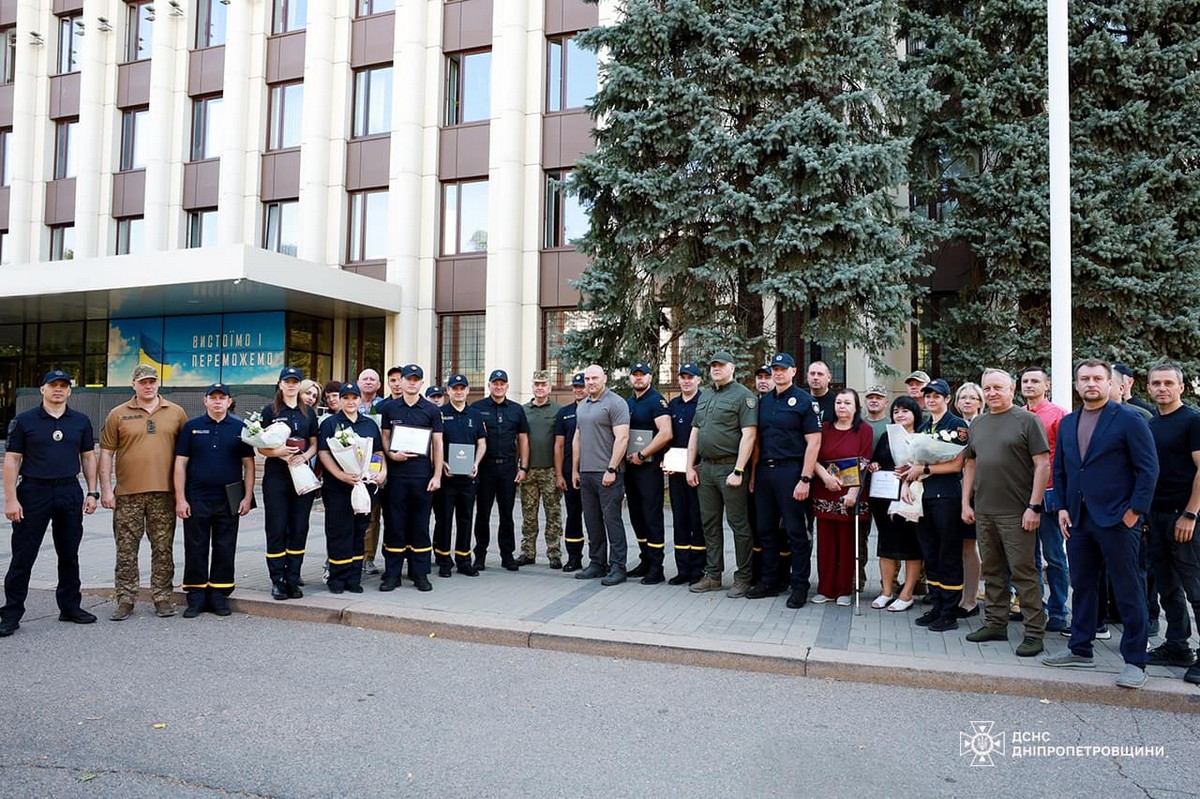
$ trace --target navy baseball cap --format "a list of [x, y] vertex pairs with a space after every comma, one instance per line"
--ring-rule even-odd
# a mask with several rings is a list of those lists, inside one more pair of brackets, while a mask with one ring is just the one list
[[304, 379], [304, 375], [301, 369], [293, 366], [288, 366], [281, 370], [279, 377], [279, 381], [282, 381], [292, 379], [299, 381]]
[[492, 371], [487, 382], [492, 382], [499, 381], [508, 382], [509, 380], [507, 373], [501, 369], [497, 369]]
[[1135, 376], [1133, 370], [1127, 365], [1120, 362], [1112, 363], [1112, 371], [1116, 372], [1126, 377], [1134, 378]]
[[944, 379], [939, 378], [931, 381], [923, 387], [923, 393], [937, 393], [947, 397], [953, 395], [948, 384]]
[[459, 386], [469, 386], [469, 382], [465, 375], [461, 373], [454, 373], [447, 379], [447, 388], [451, 388]]
[[650, 375], [652, 374], [652, 370], [649, 364], [644, 362], [637, 362], [632, 364], [629, 371], [631, 375], [640, 372], [644, 374]]
[[431, 386], [426, 390], [425, 395], [428, 398], [443, 396], [445, 392], [443, 390], [440, 386]]
[[755, 372], [756, 376], [761, 374], [770, 375], [771, 373], [771, 364], [765, 364], [758, 367]]
[[414, 377], [423, 378], [424, 376], [422, 367], [416, 364], [411, 363], [405, 365], [400, 368], [400, 373], [403, 379], [404, 378]]
[[693, 362], [687, 362], [680, 365], [678, 373], [682, 375], [685, 374], [696, 377], [700, 377], [702, 373], [698, 365]]
[[347, 382], [342, 384], [338, 392], [340, 397], [344, 397], [350, 395], [361, 398], [362, 394], [359, 388], [355, 382]]
[[771, 358], [769, 365], [771, 367], [796, 368], [796, 363], [793, 357], [787, 353], [778, 353]]
[[571, 383], [572, 387], [580, 387], [585, 385], [585, 378], [583, 372], [578, 372], [573, 375]]
[[61, 370], [49, 370], [44, 376], [41, 385], [46, 385], [58, 381], [64, 381], [68, 383], [68, 387], [71, 383], [71, 377], [65, 372]]
[[208, 385], [205, 391], [205, 397], [210, 396], [215, 393], [222, 393], [227, 396], [231, 396], [231, 392], [229, 388], [226, 384], [219, 382]]

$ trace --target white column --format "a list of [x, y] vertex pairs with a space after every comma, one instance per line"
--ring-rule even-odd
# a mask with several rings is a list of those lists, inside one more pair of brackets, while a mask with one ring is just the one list
[[1071, 409], [1073, 380], [1066, 377], [1072, 373], [1072, 310], [1071, 231], [1069, 93], [1068, 5], [1061, 0], [1048, 0], [1049, 134], [1051, 332], [1052, 400], [1064, 408]]
[[261, 79], [253, 86], [251, 71], [251, 53], [254, 43], [251, 36], [251, 4], [244, 2], [235, 2], [228, 5], [225, 52], [223, 93], [221, 108], [222, 140], [218, 200], [218, 243], [224, 245], [244, 243], [245, 228], [247, 161], [253, 159], [257, 165], [257, 152], [247, 152], [247, 136], [257, 136], [258, 129], [250, 113], [250, 97], [262, 92]]
[[485, 370], [502, 368], [508, 371], [515, 388], [527, 383], [521, 350], [522, 271], [524, 243], [522, 233], [527, 201], [525, 194], [525, 79], [528, 11], [525, 0], [496, 0], [493, 11], [493, 47], [491, 63], [491, 109], [489, 167], [489, 212]]
[[103, 170], [108, 159], [103, 158], [104, 145], [111, 142], [111, 135], [106, 135], [105, 125], [108, 120], [105, 111], [107, 65], [110, 59], [112, 34], [99, 31], [96, 17], [107, 15], [107, 0], [85, 0], [82, 20], [84, 24], [80, 71], [80, 99], [79, 118], [71, 145], [74, 150], [76, 169], [75, 213], [75, 254], [78, 259], [106, 254], [100, 249], [101, 233], [110, 215], [101, 206]]
[[189, 145], [192, 109], [184, 85], [176, 86], [176, 75], [186, 75], [189, 24], [186, 18], [174, 17], [166, 7], [158, 9], [153, 26], [148, 117], [145, 128], [146, 139], [145, 146], [144, 244], [146, 252], [178, 249], [180, 245], [182, 206], [182, 160], [191, 157], [186, 151]]
[[[42, 250], [45, 188], [44, 177], [48, 177], [46, 154], [47, 140], [51, 145], [49, 158], [53, 158], [52, 135], [47, 139], [44, 126], [38, 122], [45, 119], [48, 106], [48, 71], [56, 52], [57, 28], [51, 25], [54, 19], [38, 0], [20, 0], [17, 11], [17, 48], [13, 103], [13, 131], [10, 139], [12, 150], [10, 157], [11, 176], [9, 222], [9, 263], [14, 264], [45, 260], [47, 254]], [[44, 44], [36, 46], [30, 42], [33, 31], [41, 34]]]
[[542, 232], [542, 197], [544, 193], [544, 174], [541, 155], [543, 124], [544, 87], [542, 77], [545, 73], [546, 45], [544, 33], [544, 9], [542, 0], [526, 0], [529, 29], [525, 32], [526, 46], [523, 72], [523, 123], [524, 129], [523, 180], [525, 201], [522, 205], [522, 228], [520, 337], [516, 354], [521, 375], [519, 396], [523, 399], [531, 397], [530, 376], [543, 364], [542, 315], [540, 291], [540, 251]]
[[336, 113], [342, 113], [350, 106], [339, 102], [334, 90], [335, 78], [345, 74], [345, 53], [339, 55], [335, 47], [338, 31], [348, 33], [335, 17], [335, 3], [309, 3], [305, 47], [304, 96], [302, 120], [299, 200], [301, 223], [298, 258], [336, 266], [336, 261], [330, 262], [327, 249], [328, 238], [339, 233], [334, 227], [340, 214], [329, 212], [331, 155], [334, 149], [331, 126]]
[[438, 173], [439, 142], [442, 107], [441, 81], [444, 55], [442, 49], [443, 0], [423, 0], [426, 6], [424, 39], [422, 43], [424, 63], [424, 93], [421, 141], [421, 180], [418, 189], [423, 224], [414, 243], [418, 257], [417, 268], [420, 274], [415, 350], [418, 361], [429, 365], [427, 371], [436, 375], [439, 338], [438, 320], [436, 313], [436, 260], [439, 253], [440, 232], [438, 228], [441, 189]]

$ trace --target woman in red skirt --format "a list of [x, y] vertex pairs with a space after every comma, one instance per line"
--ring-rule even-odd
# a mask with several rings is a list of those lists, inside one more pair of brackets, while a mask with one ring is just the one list
[[863, 488], [872, 451], [873, 435], [870, 426], [862, 422], [860, 396], [852, 389], [843, 389], [835, 398], [833, 424], [823, 424], [821, 445], [813, 488], [813, 513], [817, 520], [818, 593], [811, 598], [812, 603], [821, 604], [835, 596], [839, 606], [849, 606], [853, 600], [857, 521], [868, 517], [867, 496]]

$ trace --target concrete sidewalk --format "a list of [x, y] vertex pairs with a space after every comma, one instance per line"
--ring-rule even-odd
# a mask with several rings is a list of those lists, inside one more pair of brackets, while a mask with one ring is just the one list
[[[763, 600], [729, 599], [722, 593], [691, 594], [685, 586], [643, 586], [634, 581], [608, 588], [549, 568], [541, 548], [538, 563], [514, 573], [503, 570], [493, 548], [487, 570], [477, 577], [431, 578], [435, 590], [421, 594], [407, 580], [395, 592], [379, 593], [379, 576], [365, 578], [363, 595], [330, 595], [320, 578], [324, 556], [323, 512], [319, 501], [314, 511], [303, 576], [306, 583], [303, 600], [272, 601], [265, 563], [262, 507], [241, 520], [233, 608], [246, 613], [508, 645], [836, 679], [1200, 712], [1200, 690], [1182, 681], [1182, 669], [1149, 666], [1150, 679], [1143, 690], [1117, 689], [1112, 681], [1123, 665], [1119, 652], [1120, 627], [1110, 641], [1096, 641], [1095, 671], [1056, 670], [1040, 665], [1040, 658], [1017, 658], [1014, 651], [1022, 636], [1022, 624], [1010, 624], [1010, 641], [972, 644], [963, 637], [982, 624], [982, 616], [961, 621], [959, 630], [935, 634], [912, 624], [922, 610], [920, 602], [903, 614], [870, 609], [878, 587], [878, 568], [872, 556], [860, 614], [832, 603], [788, 610], [784, 596]], [[108, 625], [114, 558], [110, 511], [101, 509], [86, 519], [80, 558], [87, 603]], [[56, 561], [49, 533], [34, 571], [33, 588], [53, 589], [56, 578]], [[182, 526], [178, 528], [175, 547], [176, 585], [183, 574]], [[1054, 632], [1045, 638], [1048, 653], [1064, 650], [1067, 639]], [[143, 586], [149, 583], [149, 546], [143, 542], [140, 560]], [[727, 531], [726, 584], [732, 583], [732, 538]], [[10, 535], [0, 545], [0, 568], [8, 568]], [[36, 619], [26, 618], [18, 635], [36, 634]], [[136, 614], [153, 615], [149, 603], [139, 603]], [[673, 559], [668, 546], [667, 575], [674, 575]], [[155, 623], [188, 624], [180, 616]], [[631, 537], [631, 567], [636, 564], [636, 546]]]

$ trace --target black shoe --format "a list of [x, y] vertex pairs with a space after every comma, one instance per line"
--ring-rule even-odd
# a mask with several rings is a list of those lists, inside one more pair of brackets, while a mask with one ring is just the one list
[[300, 586], [298, 587], [303, 587], [306, 585], [305, 581], [301, 578], [296, 581], [295, 585]]
[[432, 591], [433, 587], [429, 580], [427, 575], [423, 574], [412, 575], [412, 580], [415, 586], [419, 591], [424, 592]]
[[200, 607], [190, 604], [189, 604], [182, 613], [182, 617], [189, 619], [198, 617], [202, 611]]
[[1009, 616], [1009, 622], [1023, 622], [1025, 619], [1023, 612], [1019, 611], [1010, 611]]
[[977, 603], [974, 607], [968, 610], [960, 606], [956, 608], [955, 612], [956, 618], [966, 618], [975, 617], [980, 615], [980, 608]]
[[957, 619], [952, 615], [948, 615], [939, 617], [927, 626], [928, 630], [934, 632], [943, 632], [956, 629], [959, 627]]
[[470, 577], [475, 577], [479, 575], [478, 571], [469, 561], [457, 564], [456, 568], [459, 574]]
[[342, 585], [337, 585], [329, 584], [328, 589], [331, 594], [339, 595], [344, 593], [345, 589]]
[[59, 617], [59, 621], [70, 622], [77, 624], [89, 624], [93, 623], [98, 619], [95, 615], [81, 609], [75, 609], [70, 611], [61, 611]]
[[786, 606], [791, 609], [798, 609], [803, 608], [807, 601], [807, 589], [793, 589], [790, 593], [789, 597], [786, 602]]
[[746, 599], [757, 599], [778, 596], [779, 592], [777, 588], [772, 585], [760, 582], [753, 585], [746, 594]]
[[[1183, 679], [1188, 683], [1200, 685], [1200, 665], [1194, 665], [1185, 672]], [[0, 623], [0, 635], [3, 635], [3, 627]]]
[[641, 585], [655, 585], [665, 582], [665, 577], [661, 569], [651, 571], [639, 581]]
[[575, 579], [583, 580], [601, 578], [607, 574], [607, 568], [597, 563], [589, 563], [589, 565], [577, 574], [575, 575]]
[[438, 572], [438, 576], [442, 578], [448, 578], [452, 577], [453, 572], [452, 567], [448, 564], [443, 564], [439, 566]]
[[347, 585], [345, 590], [351, 593], [357, 594], [361, 594], [364, 590], [361, 584], [355, 585]]
[[914, 622], [915, 625], [923, 627], [928, 627], [940, 618], [940, 614], [937, 611], [931, 610], [918, 617]]
[[517, 567], [523, 566], [534, 565], [536, 562], [536, 556], [531, 557], [523, 554], [516, 559], [515, 563]]
[[271, 595], [273, 599], [279, 601], [289, 599], [289, 594], [286, 585], [283, 583], [277, 582], [272, 585]]
[[182, 615], [185, 618], [194, 618], [204, 611], [207, 599], [207, 593], [202, 590], [193, 590], [187, 592], [187, 605]]
[[564, 573], [569, 573], [579, 571], [582, 567], [581, 559], [577, 558], [568, 558], [562, 569]]
[[388, 592], [393, 591], [400, 585], [400, 580], [385, 576], [381, 582], [379, 588], [380, 592]]
[[675, 586], [690, 584], [692, 578], [689, 576], [678, 574], [667, 581], [668, 585]]
[[632, 578], [638, 578], [643, 577], [650, 573], [650, 567], [644, 562], [639, 561], [638, 565], [632, 569], [626, 572], [627, 577]]
[[550, 569], [555, 570], [561, 570], [563, 566], [561, 558], [554, 557], [550, 557], [548, 561]]
[[486, 557], [481, 555], [476, 555], [473, 562], [473, 568], [480, 573], [486, 570]]
[[303, 598], [303, 592], [300, 590], [299, 583], [293, 583], [287, 585], [288, 598], [293, 599]]
[[507, 570], [514, 572], [519, 570], [520, 565], [517, 560], [510, 559], [504, 560], [502, 558], [502, 567]]
[[19, 620], [13, 619], [4, 619], [0, 621], [0, 637], [4, 637], [11, 636], [19, 627]]
[[1151, 665], [1190, 668], [1196, 663], [1195, 653], [1188, 647], [1181, 647], [1171, 643], [1165, 643], [1147, 651], [1147, 664]]
[[222, 594], [214, 593], [209, 598], [209, 606], [211, 611], [216, 615], [224, 617], [231, 615], [231, 610], [228, 605], [226, 597]]
[[625, 569], [615, 565], [610, 567], [608, 574], [600, 581], [603, 586], [614, 586], [626, 582], [627, 578], [627, 573]]

